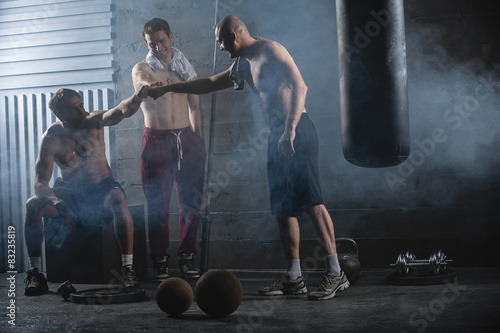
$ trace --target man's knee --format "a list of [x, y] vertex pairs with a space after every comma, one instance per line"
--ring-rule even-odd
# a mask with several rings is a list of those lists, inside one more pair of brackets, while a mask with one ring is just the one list
[[306, 212], [310, 215], [319, 215], [325, 212], [326, 211], [326, 207], [322, 204], [314, 204], [306, 208]]
[[104, 207], [110, 208], [117, 207], [127, 207], [126, 197], [124, 193], [121, 190], [117, 189], [112, 189], [106, 196], [104, 202]]
[[26, 203], [26, 211], [29, 212], [33, 212], [39, 209], [41, 200], [40, 199], [39, 197], [35, 196], [33, 196], [28, 199]]
[[276, 220], [278, 224], [281, 228], [290, 228], [290, 227], [295, 225], [296, 223], [298, 226], [298, 220], [297, 216], [290, 214], [281, 214], [276, 216]]
[[29, 198], [26, 203], [26, 214], [27, 216], [31, 216], [42, 215], [53, 216], [57, 214], [57, 209], [53, 206], [49, 204], [46, 200], [42, 199], [37, 196], [32, 196], [34, 197]]

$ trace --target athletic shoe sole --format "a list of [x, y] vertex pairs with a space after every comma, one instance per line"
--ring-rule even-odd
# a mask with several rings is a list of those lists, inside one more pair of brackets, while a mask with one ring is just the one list
[[270, 296], [289, 295], [299, 295], [306, 294], [307, 292], [307, 288], [305, 288], [297, 290], [293, 291], [286, 291], [278, 290], [274, 291], [264, 292], [259, 291], [259, 294], [265, 296]]
[[346, 282], [340, 285], [339, 286], [339, 287], [330, 294], [322, 296], [314, 296], [314, 293], [312, 293], [308, 295], [309, 299], [314, 300], [326, 300], [330, 299], [334, 297], [337, 291], [343, 291], [347, 289], [350, 285], [350, 284], [347, 280]]

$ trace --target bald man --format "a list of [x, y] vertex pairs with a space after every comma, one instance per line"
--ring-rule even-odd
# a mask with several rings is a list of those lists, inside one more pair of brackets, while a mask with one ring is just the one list
[[317, 233], [320, 244], [327, 253], [325, 257], [326, 272], [317, 290], [308, 294], [310, 299], [321, 300], [333, 298], [337, 291], [342, 291], [349, 287], [349, 282], [340, 267], [337, 256], [333, 222], [323, 202], [318, 173], [318, 144], [316, 130], [305, 109], [307, 87], [292, 57], [282, 45], [274, 41], [255, 38], [251, 36], [245, 24], [237, 17], [232, 15], [224, 18], [216, 25], [215, 34], [221, 50], [227, 52], [231, 58], [236, 59], [229, 69], [210, 77], [197, 79], [189, 82], [177, 83], [151, 89], [148, 95], [158, 98], [169, 92], [181, 92], [193, 94], [203, 94], [227, 88], [243, 89], [245, 80], [260, 99], [264, 117], [270, 128], [267, 169], [272, 213], [276, 216], [286, 261], [286, 271], [284, 276], [258, 292], [262, 295], [305, 294], [307, 289], [301, 273], [299, 250], [300, 236], [297, 216], [304, 212], [310, 217]]

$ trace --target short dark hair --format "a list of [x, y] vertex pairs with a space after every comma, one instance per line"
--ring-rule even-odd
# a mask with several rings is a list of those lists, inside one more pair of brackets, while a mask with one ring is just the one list
[[164, 31], [166, 35], [170, 35], [171, 31], [170, 27], [167, 21], [160, 18], [153, 18], [144, 24], [141, 34], [142, 37], [145, 41], [145, 36], [146, 34], [150, 35], [156, 32], [160, 31]]
[[75, 96], [78, 96], [81, 100], [81, 96], [77, 91], [70, 89], [64, 88], [60, 88], [50, 100], [49, 103], [49, 107], [51, 110], [56, 116], [67, 107], [67, 100]]

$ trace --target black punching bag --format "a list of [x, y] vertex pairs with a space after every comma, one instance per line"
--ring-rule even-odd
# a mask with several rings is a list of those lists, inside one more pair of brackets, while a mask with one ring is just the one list
[[343, 152], [346, 160], [355, 165], [365, 167], [387, 167], [397, 165], [405, 160], [409, 153], [409, 125], [407, 87], [406, 53], [403, 0], [336, 0], [339, 58], [341, 123]]

